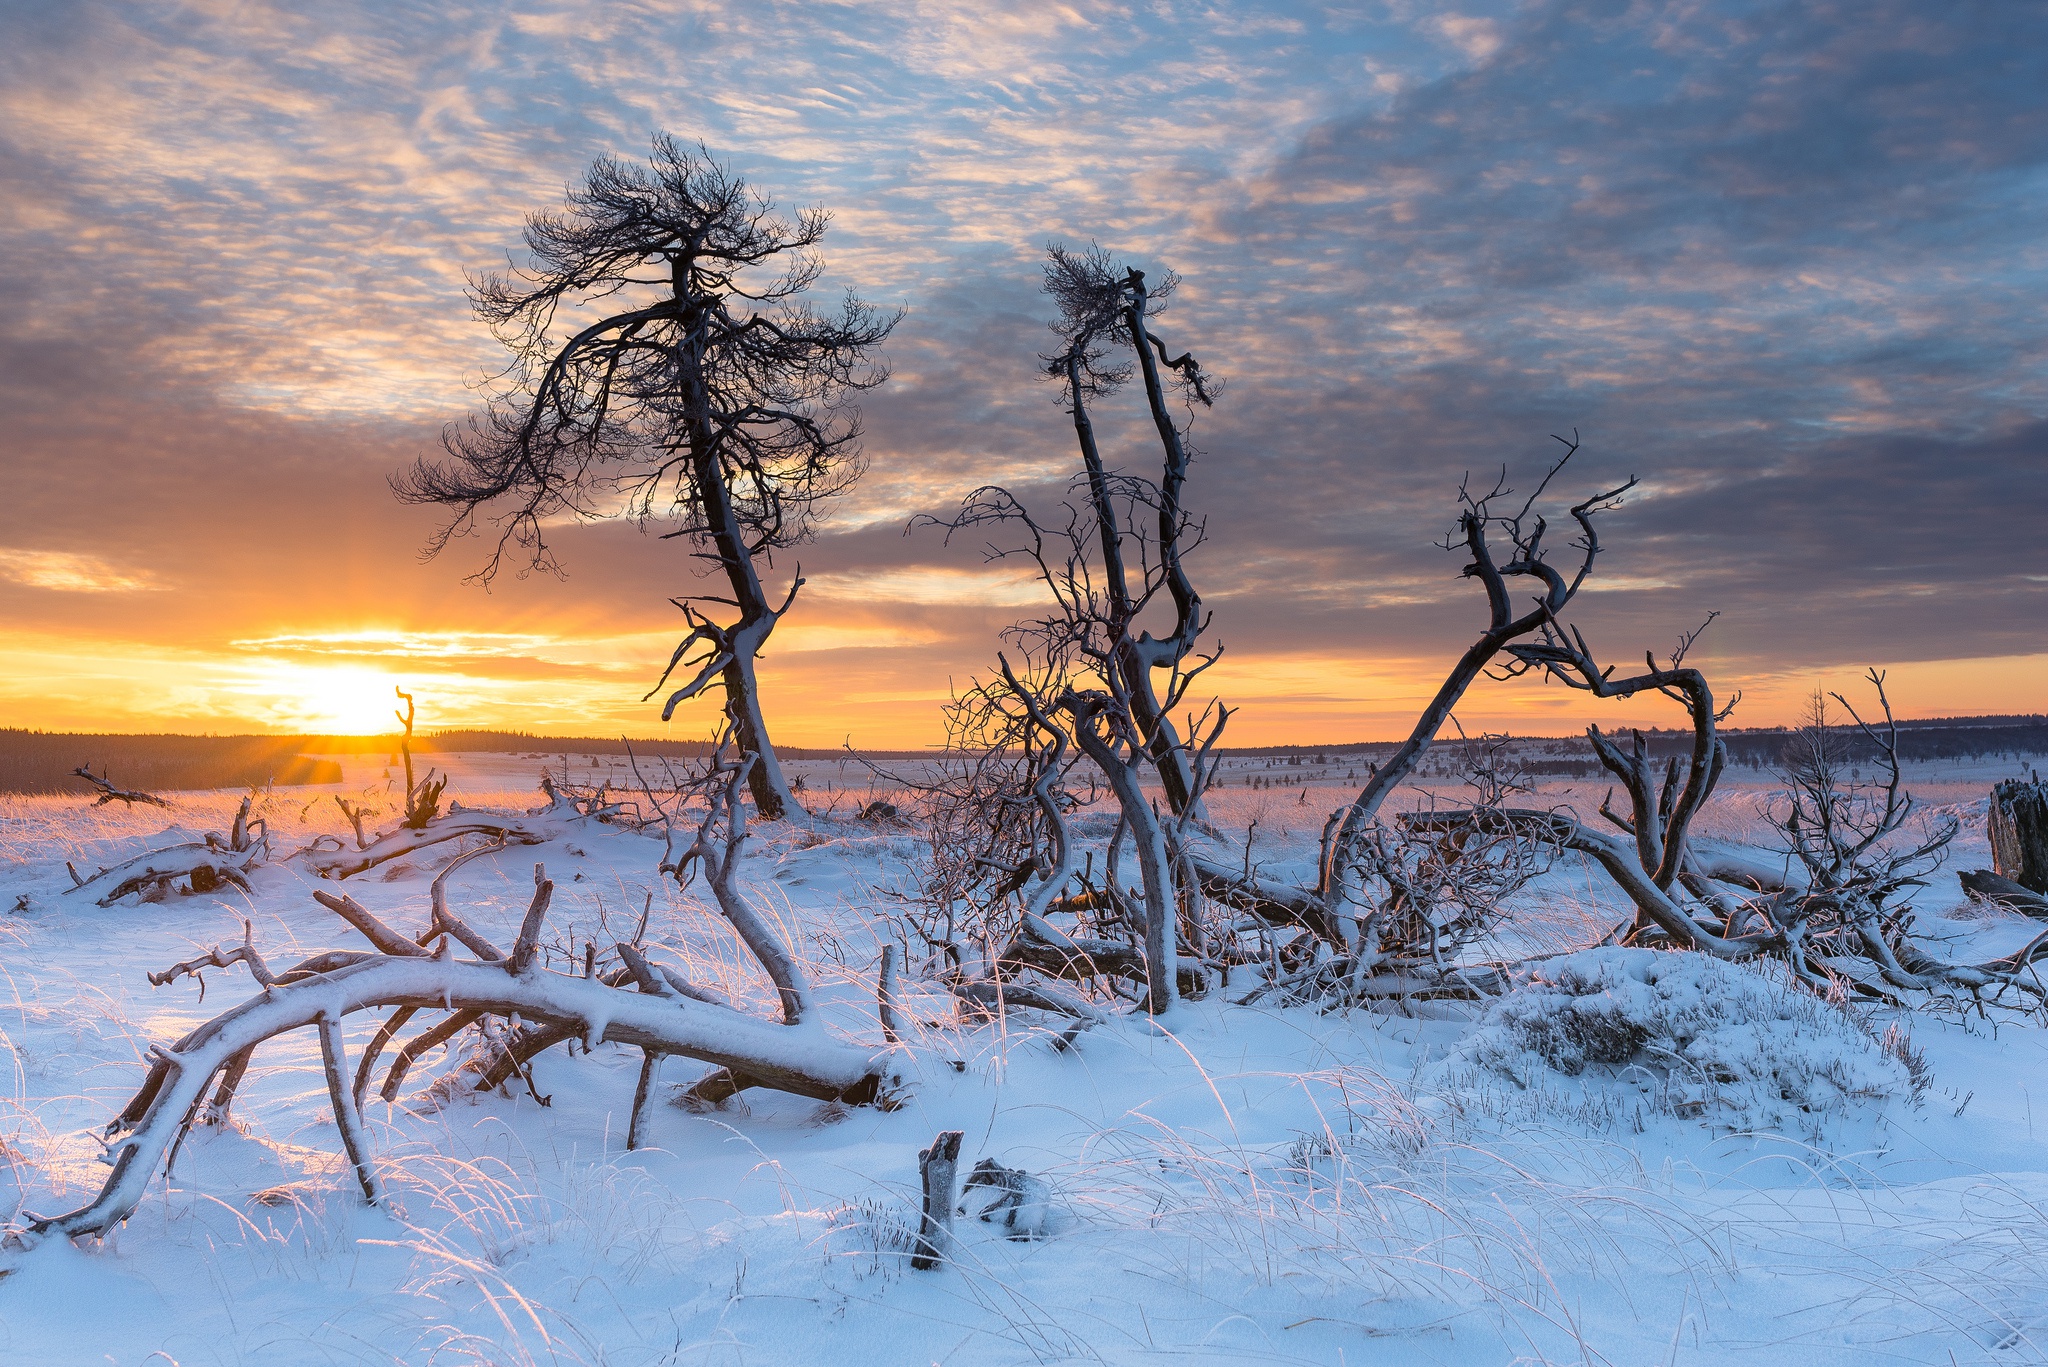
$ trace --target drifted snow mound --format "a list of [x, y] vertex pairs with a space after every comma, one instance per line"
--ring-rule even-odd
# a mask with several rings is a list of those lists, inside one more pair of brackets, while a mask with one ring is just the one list
[[1696, 1118], [1720, 1130], [1781, 1132], [1820, 1141], [1828, 1119], [1878, 1109], [1887, 1100], [1917, 1101], [1929, 1082], [1924, 1062], [1897, 1026], [1881, 1037], [1847, 1010], [1766, 973], [1699, 954], [1612, 947], [1582, 951], [1538, 964], [1529, 979], [1491, 1004], [1474, 1030], [1427, 1080], [1505, 1118], [1569, 1119], [1601, 1126], [1627, 1121], [1639, 1130], [1647, 1113]]

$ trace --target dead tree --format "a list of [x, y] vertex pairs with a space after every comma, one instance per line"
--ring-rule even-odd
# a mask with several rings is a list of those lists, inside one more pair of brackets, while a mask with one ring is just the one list
[[[1442, 822], [1420, 827], [1388, 827], [1379, 816], [1388, 798], [1412, 776], [1470, 687], [1515, 643], [1537, 635], [1570, 605], [1592, 574], [1602, 548], [1595, 519], [1618, 504], [1635, 480], [1590, 496], [1569, 509], [1576, 531], [1565, 566], [1552, 564], [1548, 521], [1536, 511], [1542, 497], [1579, 448], [1577, 440], [1557, 439], [1566, 449], [1528, 496], [1516, 504], [1504, 478], [1482, 494], [1461, 486], [1457, 527], [1440, 545], [1468, 557], [1460, 576], [1478, 581], [1487, 597], [1488, 623], [1452, 667], [1402, 745], [1387, 760], [1372, 767], [1359, 795], [1324, 824], [1316, 886], [1299, 888], [1256, 878], [1244, 860], [1197, 850], [1190, 859], [1208, 896], [1272, 925], [1301, 927], [1318, 941], [1295, 948], [1296, 978], [1315, 984], [1343, 979], [1347, 995], [1371, 996], [1379, 965], [1409, 963], [1413, 945], [1396, 930], [1395, 908], [1409, 896], [1400, 887], [1412, 877], [1430, 878], [1421, 866], [1435, 857], [1422, 848], [1432, 839], [1474, 840], [1499, 855], [1496, 843], [1545, 814], [1495, 812], [1462, 836]], [[1490, 874], [1477, 876], [1487, 860], [1464, 865], [1478, 877], [1470, 890], [1478, 905], [1496, 905], [1505, 885]], [[1405, 995], [1421, 980], [1405, 969], [1389, 980]], [[1443, 987], [1454, 996], [1469, 992], [1456, 974]], [[1534, 590], [1528, 600], [1516, 601], [1518, 581]], [[1315, 966], [1324, 954], [1335, 967]]]
[[1711, 795], [1727, 764], [1727, 751], [1716, 730], [1740, 699], [1718, 708], [1704, 673], [1684, 662], [1713, 616], [1701, 628], [1681, 636], [1667, 667], [1646, 653], [1644, 673], [1620, 677], [1596, 660], [1582, 632], [1554, 618], [1542, 626], [1538, 640], [1509, 645], [1511, 660], [1497, 675], [1505, 680], [1534, 672], [1601, 699], [1623, 699], [1656, 692], [1686, 707], [1693, 740], [1684, 765], [1675, 754], [1661, 767], [1652, 762], [1641, 730], [1634, 731], [1631, 749], [1624, 750], [1592, 725], [1587, 738], [1602, 766], [1621, 783], [1630, 800], [1627, 815], [1613, 810], [1611, 788], [1599, 815], [1630, 838], [1624, 845], [1599, 832], [1577, 831], [1566, 844], [1594, 857], [1632, 896], [1638, 917], [1628, 936], [1640, 939], [1651, 927], [1686, 944], [1704, 932], [1672, 896], [1679, 883], [1727, 923], [1735, 906], [1690, 851], [1690, 824]]
[[[393, 713], [404, 729], [399, 740], [406, 780], [406, 794], [401, 825], [408, 830], [421, 831], [427, 830], [440, 811], [440, 800], [449, 780], [444, 776], [439, 776], [430, 768], [425, 778], [416, 781], [411, 750], [415, 718], [414, 698], [395, 686], [395, 694], [407, 703], [404, 713]], [[361, 835], [360, 826], [351, 814], [351, 823], [356, 826], [359, 842]]]
[[2017, 779], [2000, 782], [1992, 791], [1988, 815], [1988, 832], [1996, 875], [2009, 879], [2035, 894], [2048, 894], [2048, 785], [2037, 778], [2031, 781]]
[[[534, 898], [510, 951], [501, 952], [449, 911], [437, 880], [427, 928], [409, 937], [347, 897], [320, 894], [319, 900], [361, 932], [376, 952], [328, 951], [274, 973], [249, 939], [233, 951], [216, 950], [150, 977], [159, 986], [207, 968], [243, 963], [263, 991], [198, 1027], [169, 1047], [152, 1046], [150, 1068], [141, 1088], [106, 1130], [111, 1173], [95, 1199], [63, 1216], [26, 1216], [27, 1235], [103, 1235], [135, 1210], [150, 1179], [196, 1122], [224, 1117], [257, 1047], [294, 1029], [317, 1028], [338, 1128], [366, 1202], [377, 1203], [379, 1186], [358, 1109], [381, 1051], [421, 1012], [441, 1013], [442, 1019], [401, 1049], [382, 1090], [389, 1101], [413, 1062], [426, 1050], [489, 1018], [517, 1019], [476, 1074], [475, 1089], [490, 1091], [516, 1076], [545, 1048], [574, 1039], [593, 1049], [605, 1041], [638, 1047], [652, 1058], [671, 1055], [697, 1059], [760, 1086], [853, 1105], [883, 1098], [884, 1056], [833, 1040], [813, 1019], [779, 1025], [739, 1011], [665, 967], [653, 967], [637, 945], [621, 942], [606, 952], [618, 966], [602, 972], [593, 946], [579, 972], [561, 973], [545, 966], [541, 937], [554, 886], [536, 865]], [[351, 1013], [384, 1009], [392, 1012], [348, 1080], [339, 1026]], [[647, 1093], [645, 1070], [633, 1128], [639, 1135]], [[477, 957], [454, 958], [456, 943]]]
[[[550, 519], [616, 516], [669, 524], [663, 537], [685, 539], [728, 592], [677, 595], [688, 629], [652, 694], [680, 669], [686, 681], [668, 696], [662, 717], [716, 684], [739, 721], [738, 745], [758, 758], [748, 779], [757, 810], [771, 820], [796, 807], [769, 738], [756, 680], [756, 659], [803, 582], [796, 573], [778, 602], [762, 581], [775, 552], [808, 540], [824, 503], [861, 474], [858, 415], [849, 400], [887, 378], [875, 352], [897, 321], [849, 297], [837, 319], [822, 317], [800, 300], [823, 270], [814, 250], [830, 219], [816, 208], [785, 219], [729, 170], [662, 134], [645, 169], [605, 157], [593, 166], [562, 212], [530, 215], [525, 237], [534, 265], [516, 276], [489, 275], [472, 282], [472, 303], [513, 353], [505, 392], [482, 417], [446, 435], [447, 464], [419, 464], [392, 482], [399, 498], [454, 510], [428, 549], [436, 553], [495, 509], [500, 538], [478, 577], [488, 583], [512, 546], [535, 568], [558, 568], [542, 531]], [[556, 314], [623, 295], [636, 301], [557, 337]]]
[[72, 867], [73, 886], [67, 893], [92, 892], [103, 908], [134, 892], [146, 901], [159, 901], [183, 878], [190, 893], [205, 895], [227, 884], [250, 892], [249, 872], [269, 857], [269, 836], [266, 822], [261, 817], [251, 818], [252, 798], [244, 797], [228, 832], [208, 832], [201, 841], [182, 843], [139, 855], [85, 879]]
[[[1044, 286], [1060, 311], [1053, 328], [1063, 345], [1043, 361], [1074, 424], [1081, 466], [1061, 515], [1044, 521], [1007, 489], [992, 486], [973, 491], [951, 519], [917, 519], [945, 529], [948, 539], [971, 529], [995, 529], [990, 559], [1024, 558], [1051, 600], [1047, 613], [1005, 633], [1022, 658], [1017, 669], [1003, 658], [1000, 677], [970, 691], [966, 709], [995, 741], [1051, 760], [1039, 775], [1036, 826], [1049, 845], [1035, 865], [1013, 963], [1059, 964], [1084, 977], [1132, 956], [1103, 944], [1095, 954], [1045, 922], [1043, 912], [1081, 870], [1050, 791], [1066, 783], [1065, 768], [1085, 756], [1115, 796], [1139, 868], [1145, 1002], [1156, 1013], [1172, 1007], [1184, 972], [1202, 975], [1182, 962], [1179, 945], [1195, 927], [1200, 897], [1176, 819], [1197, 809], [1204, 780], [1200, 758], [1220, 735], [1229, 713], [1214, 705], [1179, 728], [1169, 718], [1221, 651], [1196, 654], [1207, 620], [1185, 564], [1204, 532], [1183, 504], [1191, 450], [1167, 403], [1172, 390], [1190, 407], [1212, 403], [1214, 384], [1191, 354], [1173, 358], [1149, 325], [1177, 282], [1170, 273], [1155, 287], [1136, 268], [1118, 267], [1099, 249], [1079, 254], [1055, 247], [1049, 254]], [[1089, 404], [1116, 392], [1138, 372], [1162, 454], [1158, 479], [1112, 469], [1099, 448]], [[1147, 774], [1156, 777], [1169, 798], [1163, 815], [1143, 789]]]
[[[1201, 965], [1184, 961], [1179, 949], [1199, 889], [1178, 842], [1179, 826], [1153, 804], [1143, 777], [1159, 771], [1119, 663], [1143, 596], [1120, 608], [1092, 586], [1089, 523], [1071, 505], [1063, 531], [1052, 534], [1006, 492], [984, 490], [963, 514], [963, 525], [985, 518], [1009, 523], [1024, 533], [1022, 548], [1054, 601], [1053, 611], [1008, 633], [1027, 656], [1022, 672], [999, 654], [999, 678], [974, 686], [955, 708], [955, 727], [1025, 751], [1034, 772], [1031, 795], [1043, 847], [1014, 871], [1022, 903], [1018, 935], [991, 966], [999, 978], [1025, 965], [1062, 977], [1143, 976], [1146, 1008], [1156, 1014], [1170, 1009], [1186, 985], [1200, 986]], [[1102, 777], [1118, 804], [1120, 824], [1111, 859], [1127, 834], [1138, 863], [1141, 887], [1134, 916], [1143, 949], [1106, 942], [1086, 943], [1053, 928], [1044, 915], [1082, 871], [1079, 853], [1067, 830], [1063, 790], [1072, 785], [1071, 768], [1083, 756]], [[1206, 761], [1230, 714], [1215, 706], [1189, 721], [1187, 738], [1176, 742], [1189, 774], [1191, 799], [1197, 799], [1213, 773]], [[1121, 888], [1106, 900], [1123, 911]]]
[[73, 771], [74, 776], [85, 780], [100, 791], [94, 805], [95, 807], [118, 801], [130, 806], [138, 804], [167, 808], [169, 804], [163, 799], [148, 792], [120, 788], [112, 784], [108, 776], [92, 774], [88, 766], [82, 765]]
[[[1590, 729], [1596, 753], [1631, 795], [1628, 816], [1603, 803], [1600, 815], [1623, 834], [1604, 833], [1559, 810], [1543, 814], [1542, 838], [1592, 857], [1630, 899], [1638, 915], [1624, 936], [1739, 960], [1767, 957], [1783, 960], [1797, 978], [1822, 992], [1841, 981], [1868, 995], [1898, 1001], [1898, 993], [1967, 994], [1980, 1006], [1986, 998], [2048, 999], [2028, 965], [2048, 954], [2048, 932], [1994, 961], [1966, 964], [1940, 960], [1912, 938], [1913, 912], [1900, 899], [1940, 863], [1959, 826], [1952, 816], [1915, 827], [1918, 807], [1904, 786], [1897, 731], [1880, 671], [1868, 674], [1884, 719], [1867, 722], [1841, 694], [1816, 695], [1808, 720], [1788, 745], [1785, 792], [1769, 812], [1793, 864], [1787, 874], [1699, 858], [1689, 849], [1688, 826], [1721, 775], [1726, 753], [1713, 731], [1727, 709], [1716, 710], [1704, 678], [1681, 662], [1698, 633], [1683, 638], [1670, 666], [1619, 681], [1598, 665], [1580, 632], [1557, 626], [1537, 642], [1516, 647], [1514, 672], [1540, 667], [1553, 678], [1610, 697], [1658, 690], [1686, 704], [1695, 735], [1683, 782], [1677, 755], [1661, 769], [1649, 762], [1639, 732], [1629, 753]], [[1832, 723], [1825, 704], [1830, 697], [1849, 714], [1857, 742], [1874, 753], [1880, 777], [1863, 783], [1848, 777], [1851, 738]]]
[[[1193, 776], [1170, 713], [1187, 689], [1182, 664], [1193, 656], [1208, 621], [1183, 559], [1200, 537], [1183, 512], [1182, 498], [1192, 456], [1187, 431], [1171, 410], [1169, 390], [1177, 391], [1186, 408], [1213, 406], [1216, 385], [1189, 352], [1175, 359], [1151, 327], [1180, 281], [1169, 271], [1153, 286], [1140, 269], [1118, 265], [1097, 246], [1082, 253], [1056, 245], [1048, 250], [1044, 288], [1061, 313], [1052, 326], [1064, 345], [1044, 358], [1047, 374], [1061, 383], [1061, 395], [1074, 427], [1099, 548], [1101, 585], [1111, 612], [1137, 619], [1137, 601], [1164, 593], [1171, 609], [1171, 625], [1161, 637], [1141, 629], [1119, 640], [1115, 662], [1134, 719], [1173, 812], [1185, 810], [1193, 803]], [[1146, 491], [1152, 535], [1119, 517], [1118, 476], [1104, 464], [1089, 405], [1120, 390], [1132, 376], [1134, 362], [1160, 448], [1161, 476]], [[1163, 697], [1156, 676], [1163, 670], [1168, 676]], [[1134, 558], [1142, 583], [1131, 580]]]
[[[800, 967], [740, 889], [737, 882], [744, 843], [748, 839], [746, 808], [740, 797], [758, 757], [731, 751], [739, 725], [729, 712], [726, 727], [702, 767], [676, 788], [677, 805], [668, 822], [667, 849], [659, 868], [685, 888], [700, 873], [719, 911], [767, 975], [777, 994], [784, 1023], [793, 1027], [805, 1023], [813, 1014], [809, 985]], [[761, 1082], [743, 1070], [723, 1069], [710, 1073], [686, 1094], [692, 1104], [715, 1105]], [[693, 824], [687, 820], [682, 804], [693, 797], [705, 805]], [[686, 844], [680, 839], [685, 829], [690, 836]]]

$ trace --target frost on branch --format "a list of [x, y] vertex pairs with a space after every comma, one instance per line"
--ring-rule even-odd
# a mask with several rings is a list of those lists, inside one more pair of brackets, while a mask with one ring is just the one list
[[99, 906], [108, 906], [130, 893], [138, 893], [146, 901], [159, 900], [182, 878], [192, 893], [210, 893], [226, 883], [249, 892], [248, 872], [269, 857], [268, 825], [260, 818], [250, 819], [252, 799], [243, 798], [229, 833], [210, 832], [201, 841], [183, 843], [137, 856], [87, 878], [80, 878], [74, 869], [71, 893], [94, 892]]
[[[379, 1185], [358, 1110], [380, 1053], [422, 1011], [442, 1018], [399, 1050], [381, 1093], [391, 1101], [414, 1058], [473, 1024], [503, 1017], [508, 1028], [490, 1034], [492, 1054], [477, 1070], [476, 1090], [492, 1089], [519, 1075], [539, 1051], [574, 1038], [591, 1048], [608, 1041], [642, 1048], [649, 1061], [672, 1054], [711, 1063], [717, 1075], [824, 1100], [861, 1104], [881, 1098], [881, 1060], [869, 1050], [835, 1041], [799, 1010], [786, 1010], [788, 1025], [748, 1016], [646, 961], [637, 944], [615, 943], [604, 957], [615, 963], [603, 972], [593, 947], [581, 976], [552, 971], [536, 952], [554, 888], [537, 865], [533, 900], [510, 952], [501, 952], [446, 908], [442, 877], [434, 885], [428, 927], [412, 937], [397, 931], [348, 896], [315, 895], [372, 943], [376, 952], [328, 951], [274, 974], [248, 937], [237, 950], [213, 952], [151, 976], [159, 986], [207, 968], [245, 963], [263, 991], [195, 1029], [169, 1047], [152, 1047], [151, 1068], [139, 1091], [105, 1130], [112, 1173], [93, 1202], [58, 1217], [27, 1216], [26, 1234], [101, 1235], [131, 1214], [151, 1178], [194, 1124], [223, 1120], [257, 1047], [294, 1029], [317, 1028], [336, 1123], [366, 1200], [375, 1204]], [[349, 1079], [340, 1026], [352, 1012], [392, 1011]], [[644, 1070], [633, 1124], [636, 1137], [643, 1126], [649, 1070]], [[455, 958], [456, 943], [478, 957]]]

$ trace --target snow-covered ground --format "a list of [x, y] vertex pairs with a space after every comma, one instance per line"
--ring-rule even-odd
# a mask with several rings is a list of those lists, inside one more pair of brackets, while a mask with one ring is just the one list
[[[1156, 1024], [1127, 1016], [1062, 1051], [1021, 1011], [1004, 1028], [959, 1023], [947, 998], [911, 990], [901, 1109], [848, 1108], [759, 1091], [709, 1114], [661, 1106], [650, 1149], [624, 1151], [638, 1051], [548, 1052], [535, 1069], [545, 1107], [521, 1090], [417, 1109], [442, 1060], [407, 1085], [415, 1108], [372, 1101], [368, 1120], [390, 1201], [366, 1210], [340, 1155], [312, 1031], [265, 1046], [238, 1103], [239, 1128], [197, 1137], [123, 1228], [100, 1244], [0, 1256], [0, 1363], [771, 1363], [1241, 1363], [2022, 1363], [2048, 1359], [2048, 1035], [2019, 1016], [1919, 1015], [1885, 1046], [1888, 1017], [1797, 1002], [1764, 976], [1646, 981], [1639, 962], [1611, 955], [1527, 989], [1682, 1017], [1690, 1062], [1657, 1071], [1607, 1068], [1540, 1037], [1509, 1002], [1477, 1021], [1229, 1005], [1250, 976]], [[244, 917], [272, 963], [361, 941], [309, 895], [319, 883], [290, 861], [257, 870], [253, 896], [232, 891], [101, 909], [67, 893], [67, 859], [86, 871], [228, 822], [233, 795], [183, 794], [170, 811], [93, 809], [82, 799], [0, 799], [0, 1221], [79, 1205], [104, 1178], [96, 1135], [142, 1080], [144, 1054], [252, 992], [240, 967], [153, 990], [143, 974], [241, 936]], [[626, 936], [653, 892], [651, 942], [766, 1014], [774, 997], [715, 914], [656, 875], [658, 841], [599, 827], [570, 840], [471, 860], [451, 878], [451, 901], [484, 934], [509, 943], [541, 860], [559, 885], [550, 927], [562, 945]], [[908, 826], [833, 819], [758, 828], [746, 878], [807, 961], [835, 1032], [880, 1046], [872, 976], [897, 891], [909, 889], [920, 836]], [[962, 1170], [985, 1156], [1044, 1178], [1053, 1208], [1045, 1238], [1017, 1242], [969, 1216], [950, 1266], [915, 1273], [903, 1251], [918, 1192], [917, 1150], [944, 1128], [965, 1131]], [[1213, 808], [1276, 877], [1303, 870], [1341, 774], [1322, 787], [1225, 787]], [[1591, 941], [1614, 917], [1597, 876], [1561, 863], [1521, 897], [1516, 942], [1555, 951]], [[1967, 906], [1947, 869], [1921, 894], [1922, 926], [1960, 956], [2015, 947], [2033, 923]], [[1966, 818], [1950, 868], [1984, 865], [1987, 771], [1921, 772], [1916, 790]], [[352, 894], [399, 926], [421, 926], [437, 857], [349, 879]], [[451, 795], [473, 805], [526, 806], [533, 761], [458, 756]], [[265, 805], [279, 854], [343, 825], [334, 805], [280, 793]], [[1735, 778], [1701, 822], [1708, 838], [1761, 840], [1756, 788]], [[846, 765], [794, 765], [843, 818], [877, 792]], [[661, 1082], [680, 1089], [700, 1067], [670, 1059]], [[382, 782], [376, 762], [348, 776], [355, 791]], [[1549, 792], [1590, 808], [1598, 785]], [[348, 1031], [352, 1058], [376, 1024], [359, 1018]]]

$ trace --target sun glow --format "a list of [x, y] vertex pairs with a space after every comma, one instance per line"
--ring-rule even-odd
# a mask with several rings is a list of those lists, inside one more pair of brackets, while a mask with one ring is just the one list
[[276, 725], [313, 734], [362, 735], [388, 733], [398, 728], [395, 716], [397, 677], [388, 672], [359, 666], [319, 666], [267, 661], [241, 688]]

